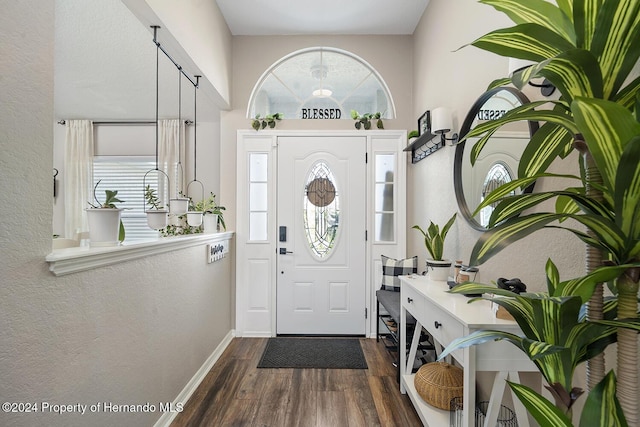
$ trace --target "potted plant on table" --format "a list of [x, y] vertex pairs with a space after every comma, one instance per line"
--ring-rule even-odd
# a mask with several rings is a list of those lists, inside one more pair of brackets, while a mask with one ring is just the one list
[[162, 206], [161, 202], [157, 196], [156, 190], [147, 185], [145, 188], [145, 194], [144, 194], [147, 206], [149, 206], [149, 209], [144, 209], [147, 216], [147, 222], [150, 228], [158, 230], [167, 226], [168, 215], [168, 211]]
[[94, 187], [93, 194], [96, 204], [89, 202], [90, 208], [86, 209], [89, 226], [89, 236], [90, 246], [115, 246], [120, 244], [125, 238], [125, 230], [121, 218], [121, 214], [122, 208], [118, 208], [114, 203], [123, 203], [125, 202], [117, 198], [118, 191], [109, 190], [105, 190], [105, 198], [104, 202], [100, 202], [97, 197], [96, 192], [97, 188], [101, 181], [100, 179]]
[[[591, 270], [610, 264], [622, 266], [610, 289], [617, 298], [617, 319], [637, 318], [640, 271], [640, 222], [640, 130], [639, 114], [640, 78], [631, 74], [640, 57], [640, 0], [557, 1], [557, 5], [541, 0], [522, 2], [483, 0], [505, 13], [516, 23], [514, 27], [496, 30], [476, 40], [472, 45], [505, 56], [531, 61], [533, 65], [517, 72], [512, 77], [494, 81], [493, 87], [510, 83], [522, 88], [531, 78], [544, 77], [557, 87], [561, 95], [558, 100], [534, 102], [514, 109], [499, 119], [479, 125], [464, 138], [481, 137], [471, 154], [474, 161], [492, 134], [505, 123], [522, 120], [538, 120], [546, 122], [532, 138], [520, 161], [518, 179], [498, 188], [488, 196], [478, 208], [499, 202], [491, 217], [489, 231], [480, 238], [471, 254], [471, 263], [481, 264], [510, 244], [544, 227], [563, 228], [587, 243]], [[639, 425], [638, 408], [638, 333], [620, 328], [618, 332], [617, 395], [628, 425]], [[564, 189], [542, 193], [507, 196], [511, 189], [548, 177], [570, 181]], [[580, 176], [558, 175], [544, 173], [557, 157], [566, 157], [575, 147], [581, 154]], [[603, 322], [609, 306], [604, 303], [602, 285], [597, 284], [589, 302], [589, 319], [593, 322]], [[600, 400], [584, 409], [602, 408], [602, 418], [592, 418], [589, 425], [604, 425], [608, 421], [618, 419], [614, 400]], [[589, 387], [595, 392], [609, 377], [604, 375], [604, 362], [588, 364]], [[540, 409], [542, 425], [557, 425], [543, 417], [549, 402], [527, 393], [523, 398]], [[557, 206], [552, 212], [527, 212], [554, 198]], [[586, 232], [561, 222], [569, 218], [583, 226]]]
[[432, 259], [427, 259], [426, 263], [428, 274], [430, 279], [436, 281], [447, 281], [452, 263], [451, 260], [443, 260], [444, 243], [449, 230], [455, 221], [457, 214], [454, 214], [444, 226], [442, 229], [431, 221], [429, 226], [425, 232], [418, 224], [411, 227], [421, 232], [424, 238], [424, 243], [427, 250]]

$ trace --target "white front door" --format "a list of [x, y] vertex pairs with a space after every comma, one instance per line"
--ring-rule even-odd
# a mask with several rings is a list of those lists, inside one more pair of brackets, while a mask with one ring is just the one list
[[365, 335], [366, 279], [365, 263], [366, 249], [366, 136], [325, 137], [292, 136], [278, 137], [277, 220], [278, 225], [277, 264], [276, 330], [278, 334]]

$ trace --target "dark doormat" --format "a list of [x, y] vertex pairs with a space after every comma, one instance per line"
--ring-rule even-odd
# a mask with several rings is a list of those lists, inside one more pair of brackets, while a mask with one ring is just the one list
[[305, 338], [280, 337], [269, 339], [261, 359], [257, 367], [262, 368], [316, 368], [339, 369], [367, 369], [367, 364], [360, 343], [358, 339], [333, 338]]

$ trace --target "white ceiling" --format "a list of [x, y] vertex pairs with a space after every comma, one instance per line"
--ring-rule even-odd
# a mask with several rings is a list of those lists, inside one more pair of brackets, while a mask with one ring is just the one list
[[[120, 0], [56, 0], [54, 68], [54, 98], [56, 119], [129, 120], [153, 120], [155, 116], [155, 46], [152, 41], [152, 33]], [[233, 34], [262, 35], [267, 34], [412, 34], [429, 0], [279, 0], [216, 0]], [[160, 73], [159, 118], [178, 117], [178, 72], [174, 65], [160, 52]], [[198, 90], [198, 120], [210, 121], [217, 111], [212, 100]], [[193, 85], [183, 78], [182, 89], [182, 117], [193, 119]], [[167, 34], [160, 30], [157, 39], [162, 43]], [[185, 71], [191, 76], [200, 72], [185, 67]]]
[[427, 5], [429, 0], [264, 0], [216, 0], [233, 35], [290, 35], [311, 34], [315, 35], [334, 34], [386, 34], [409, 35], [413, 33]]

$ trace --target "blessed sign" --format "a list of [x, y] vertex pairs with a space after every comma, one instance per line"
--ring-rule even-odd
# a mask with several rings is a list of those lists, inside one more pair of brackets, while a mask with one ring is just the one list
[[496, 110], [486, 109], [482, 109], [478, 111], [477, 119], [482, 120], [496, 120], [500, 118], [506, 114], [507, 110]]
[[301, 119], [341, 119], [341, 110], [338, 108], [302, 108], [301, 111]]

